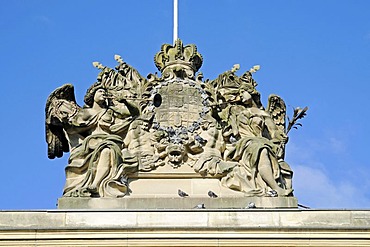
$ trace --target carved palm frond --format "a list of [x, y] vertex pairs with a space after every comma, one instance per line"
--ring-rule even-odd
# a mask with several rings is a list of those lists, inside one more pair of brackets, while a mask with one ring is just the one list
[[287, 134], [293, 128], [297, 129], [299, 127], [297, 126], [302, 126], [302, 124], [297, 122], [300, 119], [304, 118], [308, 109], [308, 107], [303, 108], [303, 109], [299, 107], [295, 107], [297, 108], [294, 108], [293, 118], [291, 120], [288, 116], [288, 122], [289, 120], [288, 126], [286, 132]]

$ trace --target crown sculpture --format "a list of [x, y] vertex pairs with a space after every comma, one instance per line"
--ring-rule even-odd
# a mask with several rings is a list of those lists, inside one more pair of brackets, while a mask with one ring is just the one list
[[204, 60], [195, 45], [185, 45], [178, 39], [174, 45], [165, 44], [155, 56], [155, 65], [161, 73], [160, 77], [155, 74], [149, 74], [146, 79], [118, 56], [114, 56], [118, 64], [114, 70], [95, 61], [94, 66], [101, 70], [96, 82], [88, 89], [84, 99], [85, 104], [82, 108], [76, 103], [73, 85], [67, 84], [54, 90], [48, 98], [46, 105], [46, 136], [49, 158], [61, 157], [64, 152], [71, 152], [66, 169], [66, 182], [63, 193], [63, 198], [133, 198], [140, 196], [186, 197], [190, 198], [205, 195], [211, 198], [222, 197], [292, 197], [292, 170], [284, 160], [285, 147], [290, 129], [299, 126], [298, 120], [304, 117], [307, 109], [296, 108], [292, 119], [286, 118], [286, 105], [278, 95], [270, 95], [266, 110], [261, 103], [260, 94], [256, 89], [257, 84], [251, 74], [260, 68], [255, 66], [241, 76], [235, 75], [240, 66], [236, 65], [230, 70], [223, 73], [213, 80], [203, 80], [203, 74], [198, 71]]

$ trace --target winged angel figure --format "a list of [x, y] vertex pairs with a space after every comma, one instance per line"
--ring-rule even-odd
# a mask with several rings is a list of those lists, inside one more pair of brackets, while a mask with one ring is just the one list
[[61, 157], [63, 153], [70, 151], [69, 163], [66, 168], [66, 184], [64, 190], [64, 196], [111, 197], [117, 197], [124, 196], [127, 191], [127, 186], [124, 175], [137, 169], [135, 162], [125, 162], [122, 154], [123, 132], [127, 132], [128, 127], [133, 118], [132, 110], [128, 104], [118, 103], [112, 104], [110, 101], [109, 92], [102, 82], [97, 82], [89, 88], [84, 98], [85, 106], [81, 107], [75, 102], [74, 89], [72, 85], [67, 84], [55, 90], [48, 98], [46, 106], [46, 137], [48, 145], [48, 157], [52, 159], [56, 157]]
[[293, 172], [284, 160], [288, 131], [300, 125], [297, 121], [304, 116], [307, 109], [295, 108], [293, 117], [286, 128], [286, 107], [284, 101], [277, 95], [270, 95], [267, 110], [262, 105], [256, 83], [251, 74], [260, 68], [256, 66], [239, 77], [235, 72], [241, 67], [236, 66], [222, 74], [216, 79], [203, 81], [201, 73], [194, 77], [203, 62], [194, 45], [183, 46], [179, 39], [175, 46], [165, 45], [155, 57], [156, 65], [162, 74], [160, 78], [151, 74], [145, 79], [133, 68], [124, 62], [119, 55], [115, 57], [119, 65], [113, 70], [97, 62], [92, 64], [101, 70], [96, 83], [89, 88], [84, 98], [85, 105], [81, 107], [76, 103], [73, 85], [67, 84], [57, 89], [49, 96], [46, 106], [46, 134], [49, 158], [61, 157], [64, 152], [71, 152], [66, 170], [66, 183], [63, 196], [90, 197], [122, 197], [129, 193], [128, 184], [131, 174], [137, 172], [150, 172], [161, 166], [171, 169], [176, 169], [184, 165], [190, 166], [197, 173], [206, 178], [219, 179], [222, 185], [234, 190], [241, 191], [247, 196], [292, 196], [292, 180]]
[[226, 142], [226, 149], [224, 152], [224, 160], [238, 162], [238, 165], [221, 180], [222, 184], [232, 189], [244, 192], [248, 195], [254, 195], [261, 196], [265, 195], [276, 196], [288, 196], [292, 194], [292, 185], [291, 181], [293, 173], [288, 164], [284, 161], [285, 145], [288, 140], [285, 121], [286, 117], [286, 107], [284, 102], [278, 95], [270, 95], [267, 110], [262, 106], [259, 93], [256, 89], [257, 84], [252, 78], [252, 74], [249, 70], [239, 78], [235, 73], [235, 69], [222, 74], [215, 80], [208, 82], [208, 90], [210, 95], [215, 98], [214, 103], [215, 109], [223, 126], [223, 135]]

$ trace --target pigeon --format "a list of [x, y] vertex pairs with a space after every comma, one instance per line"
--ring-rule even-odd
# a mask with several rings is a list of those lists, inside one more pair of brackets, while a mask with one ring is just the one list
[[178, 189], [178, 195], [181, 197], [185, 197], [190, 196], [188, 194], [180, 189]]
[[218, 197], [217, 194], [214, 193], [214, 192], [210, 190], [209, 192], [208, 190], [208, 196], [212, 198], [217, 198]]
[[267, 194], [266, 192], [267, 196], [272, 197], [277, 197], [278, 195], [276, 191], [274, 190], [270, 190], [272, 191], [268, 191]]
[[255, 203], [251, 202], [249, 202], [246, 208], [247, 209], [249, 209], [256, 208], [256, 207]]
[[198, 209], [205, 209], [206, 208], [204, 203], [202, 203], [197, 205], [193, 208]]

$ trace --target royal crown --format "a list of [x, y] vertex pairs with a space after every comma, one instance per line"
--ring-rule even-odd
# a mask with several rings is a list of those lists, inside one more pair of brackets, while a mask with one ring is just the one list
[[201, 54], [197, 52], [197, 47], [193, 44], [191, 44], [184, 46], [181, 40], [177, 39], [174, 46], [169, 44], [162, 44], [161, 51], [156, 54], [154, 59], [156, 67], [162, 72], [168, 67], [172, 65], [177, 65], [189, 67], [195, 72], [197, 72], [201, 66], [203, 61]]

